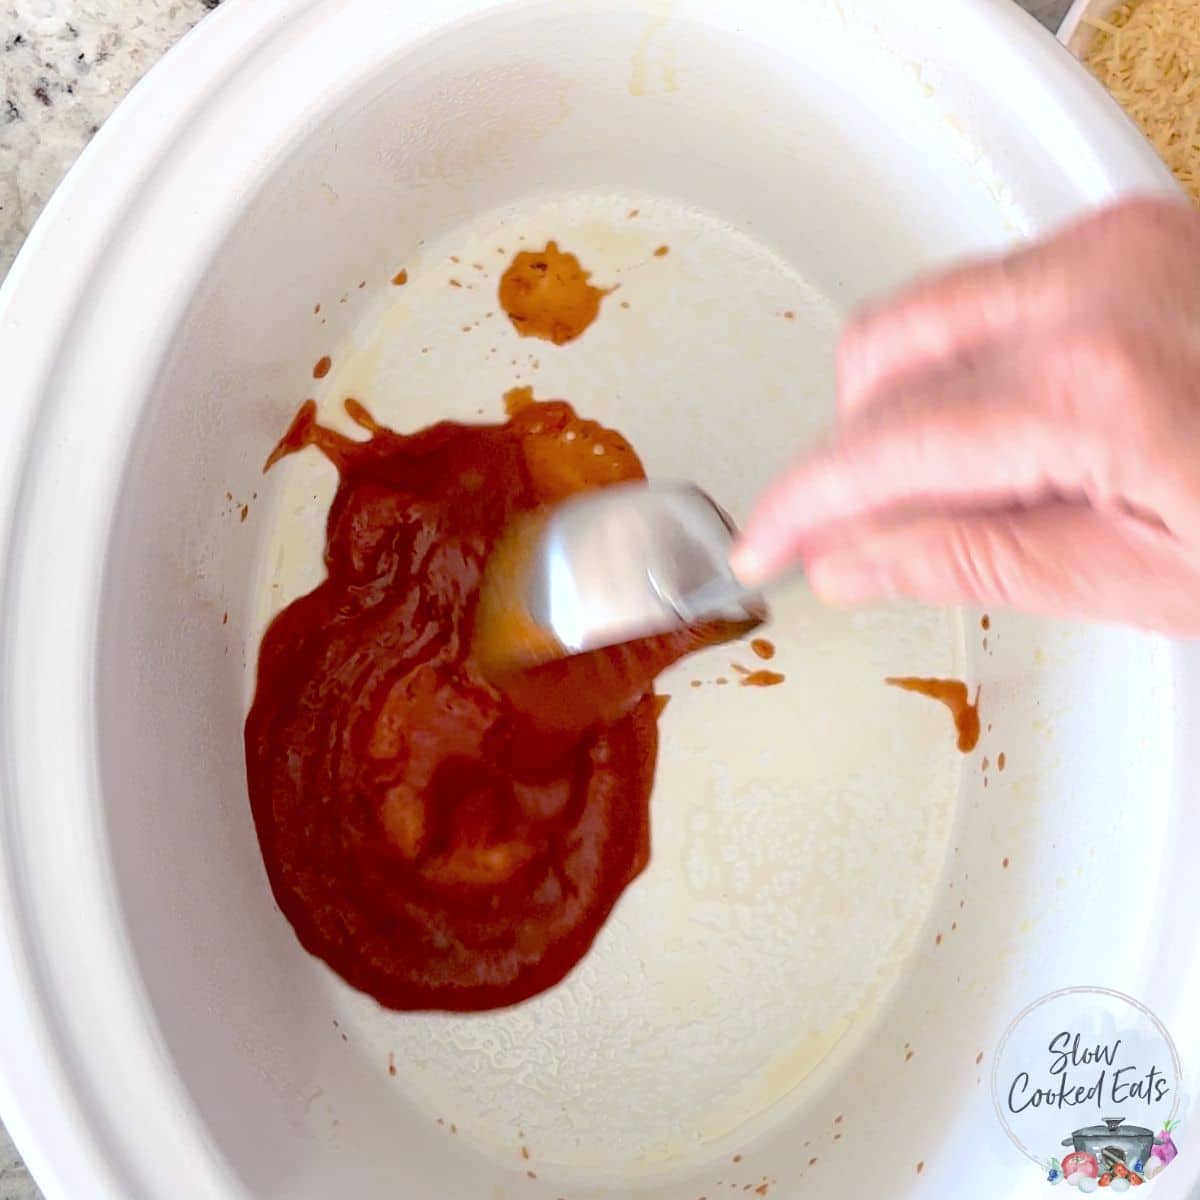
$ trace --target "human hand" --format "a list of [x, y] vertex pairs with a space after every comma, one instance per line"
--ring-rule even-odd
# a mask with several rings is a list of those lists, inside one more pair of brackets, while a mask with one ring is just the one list
[[929, 602], [1010, 606], [1047, 615], [1118, 621], [1181, 635], [1200, 635], [1200, 213], [1173, 201], [1141, 200], [1122, 203], [1009, 257], [967, 266], [870, 309], [851, 322], [839, 345], [839, 417], [828, 445], [795, 465], [761, 500], [734, 553], [734, 569], [747, 585], [762, 583], [796, 563], [804, 565], [814, 591], [833, 603], [854, 604], [900, 595]]

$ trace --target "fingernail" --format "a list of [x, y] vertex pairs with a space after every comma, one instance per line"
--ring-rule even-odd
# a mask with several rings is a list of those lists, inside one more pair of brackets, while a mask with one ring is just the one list
[[860, 558], [829, 556], [810, 565], [808, 572], [809, 583], [815, 593], [827, 602], [839, 606], [857, 605], [895, 595], [895, 586], [891, 573], [879, 565], [864, 561]]
[[730, 566], [739, 583], [751, 588], [756, 587], [766, 579], [770, 572], [770, 564], [752, 543], [737, 542], [730, 553]]

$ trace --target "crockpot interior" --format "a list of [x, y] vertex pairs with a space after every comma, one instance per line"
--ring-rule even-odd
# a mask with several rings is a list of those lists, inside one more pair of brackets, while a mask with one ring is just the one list
[[[119, 909], [155, 1031], [213, 1145], [251, 1195], [300, 1197], [645, 1195], [682, 1200], [727, 1191], [738, 1146], [754, 1146], [754, 1173], [784, 1194], [870, 1195], [922, 1163], [946, 1184], [966, 1150], [954, 1131], [969, 1125], [978, 1159], [1008, 1173], [1012, 1150], [991, 1118], [985, 1052], [1005, 1020], [1033, 995], [1086, 975], [1089, 957], [1112, 948], [1107, 929], [1072, 930], [1073, 907], [1085, 891], [1110, 899], [1131, 926], [1152, 901], [1116, 889], [1129, 818], [1110, 819], [1121, 796], [1144, 794], [1143, 826], [1154, 824], [1161, 788], [1139, 763], [1170, 758], [1161, 710], [1170, 675], [1160, 651], [1132, 634], [1053, 627], [994, 613], [985, 650], [977, 613], [963, 614], [963, 674], [981, 689], [987, 735], [978, 753], [963, 760], [952, 833], [903, 977], [847, 1053], [813, 1086], [707, 1152], [699, 1145], [684, 1168], [639, 1174], [631, 1162], [564, 1182], [515, 1156], [503, 1162], [449, 1132], [382, 1068], [389, 1017], [363, 1004], [361, 1027], [341, 1029], [329, 997], [341, 986], [301, 951], [268, 892], [245, 794], [241, 733], [260, 620], [263, 567], [278, 480], [260, 473], [264, 457], [311, 386], [311, 363], [353, 341], [364, 313], [419, 244], [435, 241], [479, 212], [595, 191], [663, 196], [746, 233], [792, 266], [835, 315], [950, 258], [1006, 245], [1074, 203], [1064, 164], [1027, 139], [1019, 187], [998, 187], [996, 165], [968, 138], [916, 67], [861, 28], [831, 22], [776, 38], [772, 21], [714, 24], [621, 5], [584, 4], [503, 8], [398, 49], [379, 72], [332, 97], [296, 95], [310, 111], [304, 137], [278, 149], [246, 193], [231, 190], [229, 232], [176, 331], [131, 447], [111, 536], [97, 643], [96, 713], [104, 818]], [[701, 390], [694, 400], [709, 438], [754, 446], [754, 394], [725, 403]], [[833, 325], [823, 346], [824, 406], [832, 394]], [[791, 446], [762, 446], [763, 474], [785, 463]], [[700, 1056], [678, 1065], [679, 1089], [705, 1072]], [[983, 771], [980, 758], [1002, 750], [1008, 769]], [[579, 1131], [603, 1151], [605, 1129]], [[519, 1046], [505, 1066], [477, 1068], [521, 1071]], [[1120, 696], [1099, 690], [1120, 677]], [[955, 755], [947, 721], [944, 755]]]

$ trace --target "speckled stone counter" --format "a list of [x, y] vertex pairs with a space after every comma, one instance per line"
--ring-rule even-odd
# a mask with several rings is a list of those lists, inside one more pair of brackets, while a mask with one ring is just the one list
[[79, 152], [125, 94], [157, 59], [220, 0], [0, 0], [0, 278], [4, 275], [42, 207]]
[[[0, 280], [5, 274], [42, 207], [80, 151], [134, 83], [219, 0], [0, 0]], [[41, 1195], [0, 1126], [0, 1200], [36, 1200]], [[1049, 27], [1056, 27], [1069, 5], [1069, 0], [1019, 0]]]

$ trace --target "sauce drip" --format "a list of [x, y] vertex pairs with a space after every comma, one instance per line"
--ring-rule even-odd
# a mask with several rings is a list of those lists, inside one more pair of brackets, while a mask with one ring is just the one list
[[581, 490], [645, 476], [635, 451], [620, 435], [578, 417], [566, 402], [529, 402], [504, 425], [468, 426], [445, 422], [407, 436], [383, 428], [358, 401], [346, 400], [347, 413], [371, 436], [354, 441], [318, 424], [314, 402], [305, 402], [266, 465], [310, 445], [328, 457], [341, 477], [327, 520], [326, 581], [279, 613], [262, 639], [255, 698], [244, 728], [249, 794], [263, 856], [276, 899], [304, 946], [356, 987], [394, 1009], [484, 1010], [517, 1003], [559, 982], [586, 952], [617, 900], [649, 860], [649, 801], [657, 753], [655, 675], [692, 649], [749, 632], [748, 626], [695, 629], [550, 663], [494, 681], [480, 669], [472, 647], [479, 583], [491, 549], [514, 520]]
[[560, 251], [555, 241], [549, 241], [543, 251], [519, 251], [502, 276], [499, 285], [499, 302], [520, 335], [537, 337], [560, 345], [578, 338], [598, 316], [601, 302], [611, 289], [601, 289], [590, 284], [590, 273], [583, 269], [577, 257], [569, 252]]
[[777, 686], [785, 682], [785, 676], [778, 672], [764, 669], [752, 670], [736, 663], [731, 663], [732, 668], [740, 676], [740, 685], [744, 687], [757, 687], [761, 688]]
[[957, 733], [957, 749], [965, 754], [972, 751], [978, 743], [980, 736], [979, 697], [981, 689], [977, 688], [974, 701], [970, 701], [969, 690], [964, 682], [955, 680], [903, 677], [890, 677], [885, 681], [888, 685], [929, 697], [945, 705], [951, 713]]
[[776, 648], [772, 642], [764, 638], [756, 638], [751, 641], [750, 646], [752, 651], [758, 658], [768, 661], [774, 658], [776, 652]]
[[313, 377], [316, 379], [323, 379], [328, 375], [332, 365], [332, 359], [327, 355], [321, 357], [316, 363], [313, 368]]
[[510, 417], [516, 416], [523, 409], [534, 403], [533, 387], [527, 386], [516, 386], [503, 393], [503, 401], [506, 414]]

